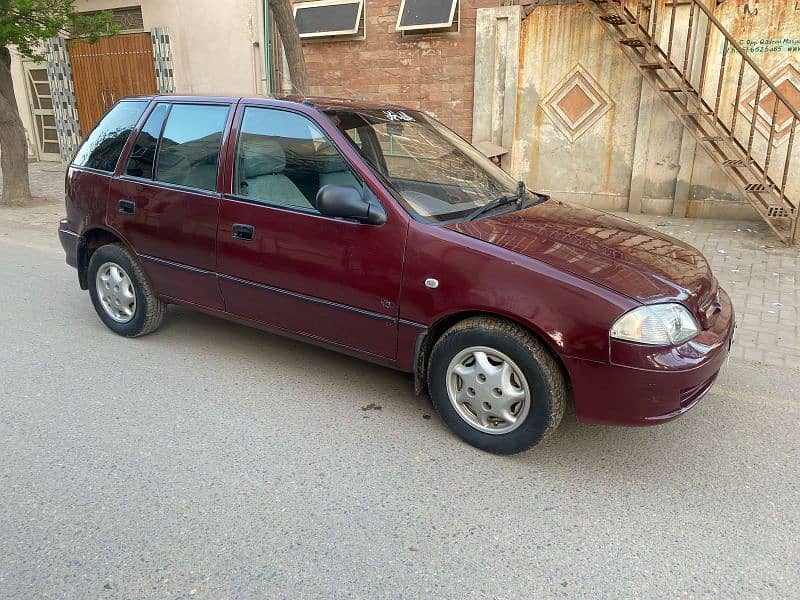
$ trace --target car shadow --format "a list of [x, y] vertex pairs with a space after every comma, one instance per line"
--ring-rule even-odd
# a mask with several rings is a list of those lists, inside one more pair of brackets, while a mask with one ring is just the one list
[[[197, 345], [212, 345], [219, 352], [224, 352], [234, 356], [245, 355], [251, 360], [274, 360], [276, 356], [286, 357], [287, 365], [307, 370], [307, 365], [312, 364], [315, 372], [333, 373], [345, 380], [369, 379], [372, 384], [379, 383], [399, 392], [404, 401], [414, 400], [412, 375], [402, 372], [303, 341], [297, 340], [241, 323], [220, 318], [180, 306], [170, 305], [162, 328], [147, 338], [164, 335], [192, 338], [190, 343]], [[293, 357], [299, 358], [301, 363], [293, 363]]]
[[[741, 410], [729, 410], [726, 397], [713, 390], [697, 407], [676, 421], [652, 427], [620, 427], [578, 423], [573, 409], [568, 411], [558, 429], [533, 450], [511, 457], [500, 457], [481, 452], [460, 441], [439, 420], [427, 396], [415, 397], [411, 375], [329, 350], [178, 306], [170, 306], [164, 325], [158, 332], [144, 339], [155, 341], [163, 336], [176, 337], [175, 343], [188, 343], [200, 347], [213, 348], [214, 354], [234, 360], [241, 358], [255, 363], [272, 361], [281, 356], [282, 364], [306, 373], [309, 365], [332, 386], [350, 386], [357, 401], [351, 408], [355, 410], [390, 412], [399, 427], [409, 420], [424, 419], [423, 429], [430, 438], [442, 437], [435, 442], [463, 461], [489, 463], [495, 468], [546, 470], [551, 473], [562, 471], [565, 477], [613, 478], [622, 487], [633, 479], [669, 481], [679, 486], [705, 472], [710, 456], [719, 457], [736, 449], [736, 434], [744, 428]], [[405, 436], [418, 433], [405, 431]]]

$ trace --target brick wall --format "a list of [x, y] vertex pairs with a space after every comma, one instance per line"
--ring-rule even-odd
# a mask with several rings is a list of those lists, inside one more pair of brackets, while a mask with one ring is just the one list
[[395, 30], [401, 0], [365, 0], [366, 39], [350, 41], [304, 41], [303, 46], [307, 64], [311, 94], [392, 102], [428, 111], [468, 140], [471, 135], [474, 67], [476, 8], [500, 6], [501, 0], [461, 0], [459, 33], [403, 35]]

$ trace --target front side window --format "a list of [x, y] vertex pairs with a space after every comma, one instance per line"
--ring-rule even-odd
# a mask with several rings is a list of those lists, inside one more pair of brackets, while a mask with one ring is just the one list
[[136, 123], [143, 113], [148, 103], [145, 99], [134, 101], [121, 101], [110, 110], [91, 132], [76, 154], [72, 164], [76, 166], [89, 168], [107, 172], [113, 172], [128, 138]]
[[316, 196], [320, 188], [326, 185], [350, 186], [362, 191], [362, 184], [350, 169], [342, 157], [313, 122], [301, 115], [280, 110], [249, 107], [245, 109], [237, 147], [234, 194], [269, 204], [305, 209], [315, 211]]
[[[352, 141], [353, 145], [384, 179], [393, 190], [397, 198], [410, 213], [429, 222], [440, 222], [454, 220], [473, 214], [477, 209], [501, 197], [509, 197], [518, 194], [518, 182], [439, 122], [418, 111], [365, 109], [332, 111], [327, 113], [332, 122]], [[529, 193], [525, 200], [536, 201], [536, 195]]]
[[229, 110], [229, 106], [217, 106], [193, 104], [176, 104], [171, 107], [158, 149], [157, 165], [154, 179], [158, 181], [211, 191], [215, 191], [217, 186], [217, 176], [221, 141]]
[[154, 172], [154, 163], [159, 139], [164, 122], [169, 111], [169, 104], [159, 102], [153, 110], [138, 135], [130, 154], [126, 168], [125, 174], [131, 176], [152, 179]]

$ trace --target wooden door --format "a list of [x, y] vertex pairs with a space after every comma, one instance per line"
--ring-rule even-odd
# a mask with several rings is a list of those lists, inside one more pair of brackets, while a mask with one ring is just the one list
[[123, 35], [101, 37], [95, 44], [82, 40], [69, 40], [68, 47], [74, 82], [77, 108], [82, 135], [86, 135], [111, 105], [121, 98], [134, 95], [145, 95], [157, 93], [157, 88], [150, 33], [134, 33]]

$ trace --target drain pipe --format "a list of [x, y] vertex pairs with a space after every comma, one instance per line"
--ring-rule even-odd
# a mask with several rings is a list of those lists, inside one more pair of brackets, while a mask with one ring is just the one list
[[271, 55], [271, 46], [270, 25], [269, 0], [264, 0], [263, 4], [264, 20], [264, 80], [265, 96], [272, 96], [272, 86]]

